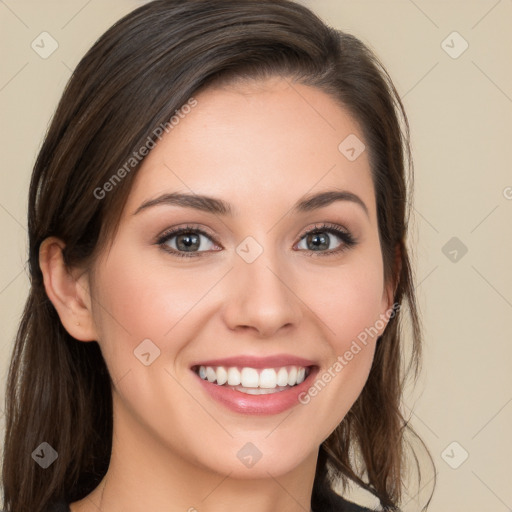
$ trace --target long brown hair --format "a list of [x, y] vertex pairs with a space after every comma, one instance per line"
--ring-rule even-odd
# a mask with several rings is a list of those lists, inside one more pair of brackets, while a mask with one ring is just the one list
[[[397, 311], [377, 343], [373, 365], [364, 389], [342, 422], [320, 448], [312, 502], [339, 477], [344, 485], [351, 480], [376, 495], [386, 510], [396, 510], [400, 503], [405, 463], [405, 432], [411, 429], [399, 408], [406, 374], [418, 374], [421, 349], [421, 334], [406, 243], [409, 202], [408, 178], [412, 178], [408, 123], [402, 104], [389, 76], [374, 54], [357, 38], [327, 26], [307, 8], [288, 0], [155, 0], [135, 10], [113, 25], [94, 45], [76, 67], [59, 104], [35, 164], [30, 187], [28, 211], [30, 292], [17, 334], [8, 377], [6, 405], [6, 429], [3, 466], [4, 506], [7, 512], [42, 512], [50, 502], [63, 498], [72, 503], [94, 490], [108, 469], [112, 444], [112, 382], [97, 343], [81, 343], [67, 333], [46, 293], [38, 260], [40, 243], [51, 235], [65, 241], [64, 259], [69, 266], [87, 265], [112, 237], [140, 162], [127, 170], [112, 192], [98, 199], [98, 192], [148, 140], [156, 141], [155, 128], [168, 124], [169, 118], [199, 90], [220, 80], [279, 76], [323, 90], [349, 110], [362, 127], [369, 154], [375, 188], [379, 230], [386, 279], [396, 284], [394, 302], [408, 306]], [[35, 463], [30, 454], [44, 440], [58, 451], [58, 459], [45, 471]], [[412, 326], [411, 343], [412, 357], [404, 368], [401, 333], [404, 314], [408, 315]], [[352, 454], [358, 453], [365, 467], [357, 471]]]

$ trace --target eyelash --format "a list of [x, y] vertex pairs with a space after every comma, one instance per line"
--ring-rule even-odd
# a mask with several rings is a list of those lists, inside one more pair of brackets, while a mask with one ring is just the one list
[[[302, 234], [299, 239], [299, 243], [308, 235], [312, 234], [325, 233], [334, 234], [341, 240], [341, 244], [338, 248], [324, 251], [314, 251], [312, 250], [300, 252], [306, 252], [309, 257], [318, 257], [329, 256], [337, 253], [341, 253], [350, 248], [356, 245], [358, 241], [350, 232], [335, 225], [327, 223], [323, 223], [319, 225], [316, 225], [311, 229]], [[183, 257], [198, 257], [209, 251], [187, 252], [175, 250], [165, 246], [165, 243], [174, 237], [186, 233], [195, 233], [200, 234], [208, 238], [217, 245], [221, 246], [212, 235], [199, 228], [192, 226], [187, 226], [167, 231], [160, 235], [156, 241], [156, 245], [159, 245], [164, 250], [174, 256]]]

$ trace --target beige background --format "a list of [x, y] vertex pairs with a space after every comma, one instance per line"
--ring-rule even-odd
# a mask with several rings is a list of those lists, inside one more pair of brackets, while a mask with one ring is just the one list
[[[512, 403], [511, 371], [512, 354], [510, 328], [512, 317], [512, 171], [512, 68], [511, 0], [448, 1], [420, 0], [303, 0], [331, 25], [357, 35], [375, 50], [389, 70], [409, 113], [416, 170], [415, 213], [412, 242], [415, 248], [418, 292], [424, 320], [426, 342], [423, 374], [416, 388], [406, 395], [405, 410], [415, 407], [410, 422], [431, 449], [437, 467], [438, 484], [431, 507], [432, 512], [492, 510], [496, 512], [512, 510], [512, 489], [510, 482]], [[0, 0], [1, 73], [0, 77], [1, 153], [0, 223], [2, 244], [0, 272], [1, 356], [0, 372], [2, 404], [6, 372], [12, 342], [28, 288], [28, 279], [24, 268], [26, 257], [26, 199], [31, 169], [51, 115], [74, 66], [98, 36], [121, 16], [142, 2], [132, 0], [90, 1]], [[45, 30], [59, 43], [56, 51], [44, 60], [31, 47], [31, 43]], [[413, 492], [406, 510], [418, 510]], [[426, 474], [422, 484], [427, 490], [432, 474]], [[463, 255], [462, 244], [469, 250]]]

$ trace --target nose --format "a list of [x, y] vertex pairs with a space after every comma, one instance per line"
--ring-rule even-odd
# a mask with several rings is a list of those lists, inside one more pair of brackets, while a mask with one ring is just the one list
[[271, 258], [265, 252], [250, 264], [238, 257], [233, 269], [229, 274], [229, 279], [227, 297], [223, 310], [223, 319], [227, 326], [233, 331], [253, 331], [263, 338], [273, 336], [281, 330], [292, 329], [298, 325], [302, 317], [301, 301], [293, 287], [293, 277], [282, 261], [279, 265], [276, 258]]

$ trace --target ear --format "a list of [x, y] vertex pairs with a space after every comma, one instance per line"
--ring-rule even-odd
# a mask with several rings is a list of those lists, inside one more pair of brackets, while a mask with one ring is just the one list
[[39, 263], [43, 276], [46, 293], [56, 310], [64, 327], [71, 336], [81, 341], [93, 341], [97, 338], [92, 316], [90, 289], [87, 273], [69, 269], [64, 262], [63, 251], [65, 243], [56, 237], [49, 237], [42, 242], [39, 252]]

